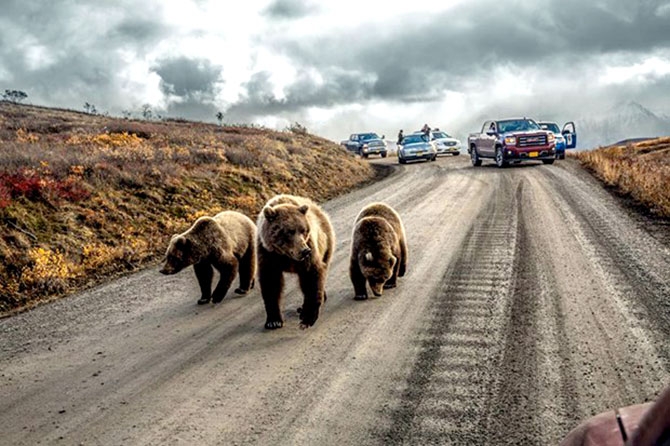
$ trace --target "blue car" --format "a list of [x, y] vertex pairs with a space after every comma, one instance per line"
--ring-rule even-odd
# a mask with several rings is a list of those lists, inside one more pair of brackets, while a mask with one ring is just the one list
[[538, 123], [541, 129], [550, 131], [555, 135], [556, 141], [556, 159], [565, 159], [565, 150], [575, 148], [577, 141], [577, 137], [574, 122], [569, 122], [564, 125], [563, 130], [559, 130], [559, 126], [555, 122], [545, 121], [539, 121]]

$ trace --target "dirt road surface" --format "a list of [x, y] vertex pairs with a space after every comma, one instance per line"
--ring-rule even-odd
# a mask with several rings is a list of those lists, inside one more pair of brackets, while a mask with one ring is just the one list
[[[475, 170], [464, 156], [400, 167], [383, 181], [324, 204], [336, 230], [338, 242], [327, 285], [329, 299], [315, 327], [301, 332], [296, 309], [302, 300], [295, 280], [287, 281], [284, 329], [264, 331], [265, 314], [258, 288], [245, 297], [228, 297], [219, 305], [197, 306], [198, 290], [192, 270], [165, 278], [156, 267], [0, 322], [0, 443], [11, 445], [58, 444], [92, 445], [253, 444], [306, 445], [354, 444], [555, 445], [581, 420], [608, 409], [653, 399], [670, 380], [670, 247], [668, 230], [630, 212], [572, 161], [497, 169], [489, 164]], [[410, 251], [408, 274], [380, 298], [357, 303], [348, 275], [349, 248], [353, 219], [364, 204], [382, 200], [397, 209], [406, 224]], [[373, 162], [391, 165], [391, 159]]]

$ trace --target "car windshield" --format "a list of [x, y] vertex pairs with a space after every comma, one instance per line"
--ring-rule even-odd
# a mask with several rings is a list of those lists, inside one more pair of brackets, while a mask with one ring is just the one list
[[551, 131], [551, 132], [556, 134], [560, 133], [560, 129], [556, 123], [541, 123], [539, 124], [541, 129]]
[[520, 119], [516, 120], [512, 120], [498, 121], [498, 133], [504, 133], [516, 131], [541, 130], [537, 123], [531, 120], [527, 119]]
[[425, 142], [425, 137], [422, 135], [408, 135], [403, 139], [402, 144], [409, 144]]
[[360, 134], [359, 138], [363, 141], [374, 139], [380, 139], [378, 135], [375, 133], [367, 133], [363, 134]]
[[437, 139], [450, 138], [451, 138], [451, 136], [444, 132], [439, 131], [441, 132], [433, 132], [433, 138]]

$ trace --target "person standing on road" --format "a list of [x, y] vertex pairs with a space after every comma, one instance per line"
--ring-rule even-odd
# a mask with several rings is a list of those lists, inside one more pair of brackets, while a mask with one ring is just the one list
[[402, 142], [404, 138], [403, 130], [401, 128], [398, 134], [397, 141], [397, 145], [400, 145]]

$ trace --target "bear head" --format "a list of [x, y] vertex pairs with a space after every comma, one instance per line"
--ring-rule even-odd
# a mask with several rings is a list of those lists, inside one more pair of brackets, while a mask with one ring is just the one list
[[384, 285], [392, 276], [395, 265], [397, 260], [390, 249], [386, 248], [382, 248], [376, 252], [369, 251], [361, 252], [358, 259], [360, 268], [363, 275], [366, 279], [374, 295], [378, 297], [382, 295]]
[[185, 268], [196, 263], [197, 263], [196, 252], [193, 241], [184, 235], [175, 235], [172, 238], [167, 249], [165, 263], [159, 272], [166, 275], [176, 274]]
[[310, 237], [310, 227], [307, 215], [309, 208], [307, 205], [297, 206], [289, 204], [283, 204], [272, 207], [268, 206], [263, 209], [263, 214], [265, 222], [262, 228], [259, 228], [264, 246], [268, 250], [287, 257], [295, 261], [300, 262], [308, 260], [312, 251], [309, 245]]

